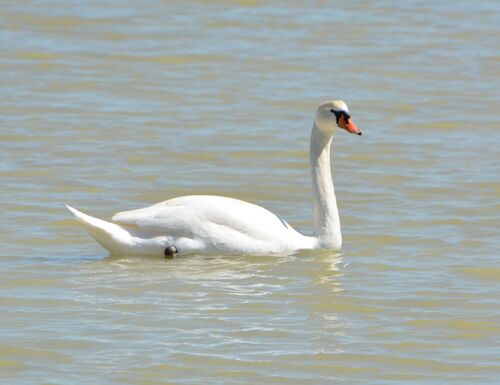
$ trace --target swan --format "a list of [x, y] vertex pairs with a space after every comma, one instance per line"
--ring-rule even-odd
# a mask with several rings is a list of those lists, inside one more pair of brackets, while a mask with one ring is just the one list
[[363, 134], [351, 119], [347, 105], [341, 100], [323, 102], [317, 109], [310, 137], [310, 162], [315, 203], [314, 212], [314, 234], [310, 236], [303, 235], [294, 229], [285, 221], [266, 209], [257, 205], [229, 197], [202, 195], [183, 196], [167, 200], [148, 207], [115, 214], [109, 222], [88, 215], [70, 206], [65, 205], [83, 225], [93, 238], [112, 254], [156, 255], [171, 258], [177, 255], [194, 254], [245, 255], [279, 255], [289, 254], [302, 249], [341, 249], [342, 240], [339, 216], [330, 167], [330, 147], [335, 132], [340, 128], [357, 135]]

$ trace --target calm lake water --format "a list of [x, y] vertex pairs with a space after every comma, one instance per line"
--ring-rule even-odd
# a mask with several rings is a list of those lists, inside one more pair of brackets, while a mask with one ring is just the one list
[[[0, 224], [0, 384], [247, 384], [495, 384], [500, 377], [499, 152], [499, 2], [491, 1], [434, 2], [430, 1], [266, 2], [254, 1], [3, 1], [0, 7], [0, 160], [2, 220]], [[250, 201], [270, 209], [306, 233], [312, 230], [312, 197], [308, 161], [308, 142], [314, 111], [321, 100], [344, 98], [364, 137], [339, 133], [335, 139], [332, 160], [344, 238], [343, 252], [306, 252], [287, 257], [187, 257], [168, 261], [158, 258], [108, 256], [71, 217], [64, 202], [104, 219], [121, 210], [136, 208], [184, 194], [222, 194]]]

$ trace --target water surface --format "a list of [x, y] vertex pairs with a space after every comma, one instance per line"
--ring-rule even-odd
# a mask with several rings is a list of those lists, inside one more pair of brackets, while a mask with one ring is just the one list
[[[0, 5], [0, 88], [1, 220], [0, 271], [0, 384], [105, 384], [494, 384], [500, 376], [498, 227], [499, 163], [498, 3], [492, 1], [443, 3], [409, 1], [276, 3], [272, 2], [66, 1], [15, 1]], [[63, 204], [68, 203], [105, 219], [120, 210], [136, 208], [182, 194], [223, 194], [261, 204], [306, 233], [312, 230], [312, 201], [307, 150], [313, 114], [319, 101], [344, 98], [364, 135], [360, 137], [340, 133], [335, 139], [332, 162], [344, 237], [343, 252], [306, 252], [287, 257], [193, 257], [171, 260], [135, 257], [110, 257], [73, 221]]]

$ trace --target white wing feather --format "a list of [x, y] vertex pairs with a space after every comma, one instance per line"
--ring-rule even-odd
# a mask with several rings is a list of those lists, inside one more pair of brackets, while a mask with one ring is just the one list
[[296, 232], [287, 223], [269, 211], [259, 206], [236, 199], [218, 196], [185, 196], [165, 201], [145, 208], [117, 213], [113, 216], [112, 221], [120, 225], [128, 227], [133, 226], [149, 233], [168, 235], [174, 237], [179, 236], [191, 238], [208, 237], [213, 237], [223, 230], [239, 233], [260, 241], [274, 240], [281, 234], [290, 236], [290, 231]]

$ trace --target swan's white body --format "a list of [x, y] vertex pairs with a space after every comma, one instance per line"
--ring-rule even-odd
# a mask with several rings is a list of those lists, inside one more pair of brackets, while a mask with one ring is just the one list
[[111, 222], [92, 217], [68, 206], [69, 210], [84, 224], [87, 230], [101, 245], [114, 254], [163, 255], [167, 247], [173, 246], [178, 254], [223, 254], [227, 255], [246, 254], [256, 255], [275, 254], [286, 254], [302, 249], [326, 248], [331, 249], [340, 249], [342, 242], [339, 217], [330, 169], [330, 147], [335, 126], [332, 122], [329, 113], [349, 112], [342, 101], [326, 102], [319, 107], [311, 135], [310, 156], [313, 186], [315, 197], [315, 232], [313, 236], [305, 236], [296, 231], [286, 222], [266, 209], [250, 203], [228, 197], [200, 195], [175, 198], [141, 209], [123, 212], [114, 215]]
[[[166, 247], [173, 244], [180, 254], [202, 253], [207, 254], [281, 254], [300, 249], [315, 248], [315, 238], [304, 236], [296, 231], [284, 221], [269, 211], [259, 206], [239, 200], [220, 196], [206, 196], [200, 195], [175, 198], [141, 209], [119, 213], [113, 216], [112, 223], [91, 223], [88, 229], [101, 245], [112, 252], [122, 254], [163, 255]], [[88, 217], [72, 208], [73, 213], [85, 223]]]

